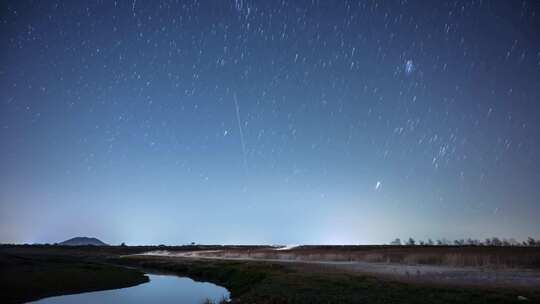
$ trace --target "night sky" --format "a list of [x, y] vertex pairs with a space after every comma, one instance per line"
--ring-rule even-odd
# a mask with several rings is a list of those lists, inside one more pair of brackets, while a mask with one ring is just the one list
[[94, 236], [112, 244], [252, 243], [279, 244], [356, 244], [387, 243], [396, 237], [432, 238], [539, 237], [540, 227], [540, 1], [254, 1], [247, 0], [169, 1], [29, 1], [13, 0], [0, 3], [0, 242], [57, 242], [75, 236]]

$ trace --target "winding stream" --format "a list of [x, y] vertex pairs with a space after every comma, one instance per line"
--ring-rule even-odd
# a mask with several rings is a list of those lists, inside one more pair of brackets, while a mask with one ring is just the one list
[[60, 296], [46, 298], [32, 303], [47, 304], [53, 304], [76, 303], [82, 304], [99, 303], [104, 304], [111, 303], [129, 303], [140, 304], [145, 303], [176, 304], [180, 303], [189, 304], [201, 304], [207, 299], [217, 303], [223, 299], [229, 299], [229, 292], [223, 287], [210, 283], [196, 282], [189, 278], [166, 275], [146, 274], [151, 280], [147, 283], [141, 284], [136, 286], [125, 288]]

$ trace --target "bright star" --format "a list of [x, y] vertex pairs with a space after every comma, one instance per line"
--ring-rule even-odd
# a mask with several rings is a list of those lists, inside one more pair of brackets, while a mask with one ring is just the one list
[[405, 73], [408, 75], [412, 74], [412, 73], [414, 70], [415, 69], [414, 64], [412, 60], [407, 60], [405, 64]]

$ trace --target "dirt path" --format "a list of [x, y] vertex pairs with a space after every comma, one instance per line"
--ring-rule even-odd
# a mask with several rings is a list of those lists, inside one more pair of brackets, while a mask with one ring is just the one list
[[414, 265], [375, 263], [356, 261], [309, 261], [298, 259], [271, 259], [255, 258], [247, 256], [226, 257], [222, 255], [222, 251], [218, 250], [212, 251], [173, 252], [167, 251], [155, 251], [143, 253], [137, 255], [175, 257], [220, 260], [255, 261], [271, 262], [288, 264], [290, 263], [316, 266], [329, 271], [349, 271], [357, 273], [371, 274], [386, 277], [407, 281], [431, 283], [438, 283], [448, 285], [453, 285], [503, 287], [540, 288], [540, 272], [518, 269], [504, 269], [458, 268], [445, 266], [423, 265]]

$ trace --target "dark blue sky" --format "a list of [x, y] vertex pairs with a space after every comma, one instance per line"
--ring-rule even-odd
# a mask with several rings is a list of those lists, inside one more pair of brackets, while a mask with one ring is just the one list
[[0, 31], [2, 46], [0, 68], [0, 242], [54, 242], [78, 235], [96, 236], [107, 242], [180, 244], [193, 241], [204, 243], [379, 243], [411, 236], [417, 238], [516, 237], [539, 236], [540, 192], [540, 4], [534, 1], [135, 1], [1, 1]]

